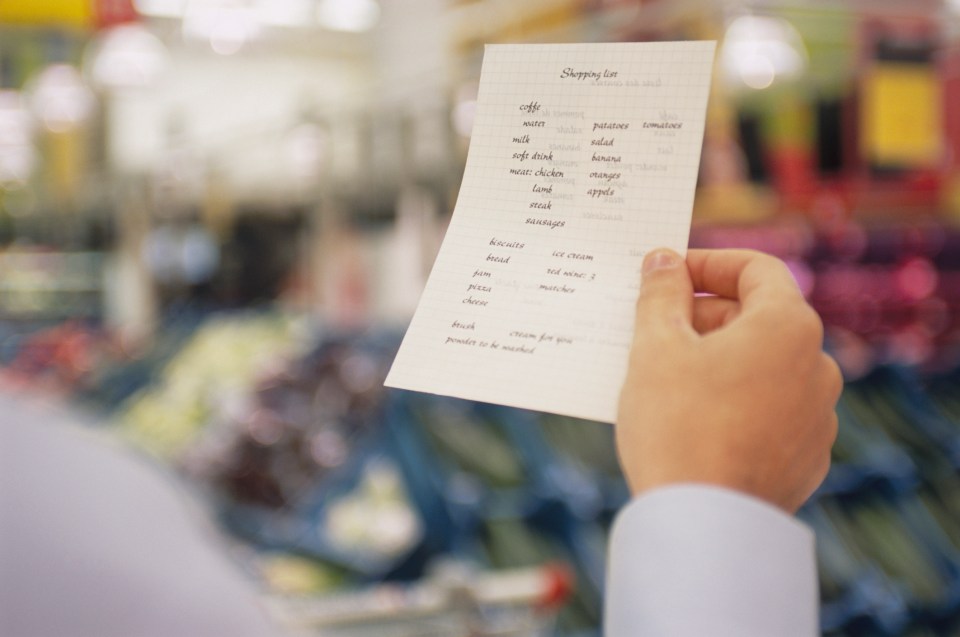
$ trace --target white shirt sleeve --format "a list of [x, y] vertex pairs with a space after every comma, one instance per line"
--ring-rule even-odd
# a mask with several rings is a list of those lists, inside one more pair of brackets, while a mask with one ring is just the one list
[[608, 562], [605, 619], [605, 637], [810, 637], [819, 634], [818, 587], [813, 533], [810, 529], [782, 511], [759, 500], [728, 489], [704, 485], [677, 485], [656, 489], [633, 500], [619, 513], [612, 531]]
[[77, 426], [75, 415], [37, 401], [0, 395], [0, 635], [7, 637], [275, 637], [281, 632], [270, 621], [254, 586], [230, 559], [212, 525], [177, 484], [135, 455]]

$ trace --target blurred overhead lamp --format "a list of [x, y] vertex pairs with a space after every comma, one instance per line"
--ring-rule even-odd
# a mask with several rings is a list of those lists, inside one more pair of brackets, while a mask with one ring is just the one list
[[225, 3], [214, 0], [135, 0], [136, 9], [142, 15], [152, 17], [182, 19], [192, 11], [229, 4], [235, 9], [246, 9], [253, 13], [260, 22], [265, 25], [288, 27], [305, 27], [315, 25], [316, 0], [246, 0], [242, 2]]
[[807, 69], [807, 54], [800, 35], [790, 23], [781, 18], [762, 16], [745, 15], [734, 19], [727, 27], [720, 53], [720, 63], [726, 82], [732, 86], [746, 86], [753, 89], [762, 89], [770, 86], [778, 79], [792, 79], [802, 74]]
[[259, 0], [256, 4], [257, 14], [262, 23], [273, 26], [288, 27], [304, 27], [314, 24], [314, 0]]
[[259, 37], [262, 26], [254, 10], [245, 3], [234, 0], [207, 0], [203, 2], [194, 0], [189, 3], [183, 22], [183, 35], [196, 39], [208, 40], [212, 50], [221, 55], [231, 55], [236, 53], [250, 41]]
[[380, 19], [380, 6], [376, 0], [320, 0], [317, 10], [317, 18], [322, 26], [333, 30], [353, 32], [363, 32], [372, 29]]
[[90, 45], [86, 58], [87, 75], [97, 87], [112, 89], [138, 88], [151, 85], [162, 73], [168, 65], [169, 57], [167, 50], [159, 39], [143, 26], [135, 24], [128, 24], [109, 29]]
[[87, 120], [92, 113], [95, 105], [93, 94], [83, 81], [79, 73], [73, 66], [66, 64], [54, 64], [45, 68], [33, 82], [30, 91], [30, 103], [35, 116], [52, 132], [64, 132]]

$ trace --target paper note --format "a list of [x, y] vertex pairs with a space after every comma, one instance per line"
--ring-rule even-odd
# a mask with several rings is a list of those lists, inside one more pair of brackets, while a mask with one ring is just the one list
[[476, 115], [465, 173], [456, 207], [433, 270], [386, 382], [388, 386], [612, 422], [626, 370], [643, 255], [659, 245], [686, 252], [715, 43], [711, 42], [552, 45], [489, 45], [485, 51]]

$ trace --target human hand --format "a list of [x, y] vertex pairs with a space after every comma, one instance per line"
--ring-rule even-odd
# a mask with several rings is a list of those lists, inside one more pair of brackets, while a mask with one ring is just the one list
[[[690, 250], [686, 262], [671, 250], [657, 250], [647, 255], [637, 309], [635, 333], [625, 383], [621, 392], [616, 430], [618, 455], [633, 494], [674, 483], [707, 483], [726, 487], [760, 498], [792, 513], [798, 509], [823, 480], [830, 466], [830, 449], [838, 433], [835, 407], [843, 384], [837, 364], [822, 351], [823, 328], [819, 317], [805, 301], [786, 266], [774, 257], [746, 250]], [[694, 298], [694, 291], [716, 296]]]

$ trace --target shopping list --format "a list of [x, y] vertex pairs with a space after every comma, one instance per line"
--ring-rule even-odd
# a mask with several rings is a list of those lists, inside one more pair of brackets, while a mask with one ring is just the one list
[[686, 252], [714, 51], [714, 42], [488, 45], [485, 51], [474, 124], [462, 186], [445, 238], [414, 316], [386, 380], [388, 386], [609, 422], [615, 420], [619, 392], [626, 372], [643, 255], [662, 245]]

